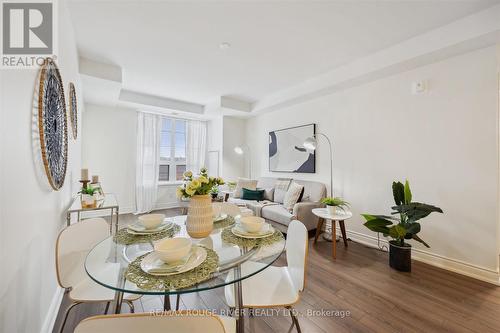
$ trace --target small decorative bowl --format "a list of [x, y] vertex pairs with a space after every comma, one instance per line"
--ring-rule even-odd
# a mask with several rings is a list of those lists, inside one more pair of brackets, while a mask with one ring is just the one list
[[147, 229], [152, 229], [156, 228], [163, 222], [165, 218], [165, 214], [147, 214], [145, 215], [139, 216], [139, 222]]
[[158, 242], [154, 245], [154, 249], [157, 254], [162, 261], [168, 264], [174, 263], [179, 261], [186, 257], [189, 254], [192, 247], [192, 243], [191, 239], [187, 238], [180, 237], [178, 238], [170, 238], [164, 239]]
[[242, 226], [247, 232], [254, 233], [260, 231], [264, 225], [265, 219], [264, 219], [260, 217], [252, 216], [248, 216], [246, 217], [242, 217], [240, 218], [240, 222]]

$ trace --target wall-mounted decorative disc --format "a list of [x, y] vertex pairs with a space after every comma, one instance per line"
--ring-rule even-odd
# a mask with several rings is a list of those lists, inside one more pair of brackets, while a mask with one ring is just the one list
[[66, 107], [63, 84], [59, 71], [55, 63], [51, 58], [47, 58], [41, 69], [40, 76], [38, 103], [38, 123], [41, 153], [46, 175], [51, 186], [54, 190], [58, 190], [63, 186], [65, 178], [67, 165], [68, 144]]
[[75, 88], [73, 83], [69, 83], [69, 98], [70, 118], [73, 136], [73, 137], [76, 141], [77, 138], [78, 124], [77, 101]]

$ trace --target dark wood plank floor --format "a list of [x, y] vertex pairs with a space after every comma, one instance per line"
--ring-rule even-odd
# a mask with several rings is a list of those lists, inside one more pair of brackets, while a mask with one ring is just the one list
[[[401, 273], [390, 269], [386, 253], [350, 241], [347, 251], [339, 242], [336, 262], [331, 259], [331, 243], [320, 241], [315, 246], [310, 240], [306, 287], [296, 308], [302, 329], [305, 333], [359, 332], [500, 332], [500, 288], [493, 285], [417, 262], [413, 262], [413, 273]], [[252, 318], [247, 317], [245, 323], [248, 332], [289, 332], [291, 319], [283, 312], [278, 313], [268, 313], [258, 313]], [[218, 311], [226, 311], [223, 289], [182, 296], [181, 309], [212, 309]], [[69, 317], [64, 332], [72, 332], [79, 321], [89, 316], [103, 313], [104, 305], [78, 305]], [[145, 296], [135, 303], [136, 312], [146, 312], [163, 309], [163, 300], [159, 297]], [[63, 311], [69, 305], [66, 297], [63, 301], [53, 332], [58, 332]], [[121, 224], [129, 223], [133, 219], [133, 215], [122, 215]], [[163, 211], [170, 216], [179, 214], [177, 210]], [[285, 265], [287, 260], [283, 257], [278, 260], [277, 265]], [[125, 303], [123, 307], [124, 312], [129, 312]], [[173, 296], [170, 301], [175, 304]]]

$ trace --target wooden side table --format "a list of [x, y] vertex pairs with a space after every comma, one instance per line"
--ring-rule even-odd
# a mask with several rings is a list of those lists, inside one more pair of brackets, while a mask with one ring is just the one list
[[325, 220], [331, 220], [333, 237], [332, 238], [332, 257], [336, 260], [336, 222], [338, 221], [341, 231], [343, 240], [345, 247], [348, 247], [348, 243], [346, 234], [345, 225], [344, 221], [352, 217], [352, 213], [350, 211], [346, 211], [341, 214], [330, 214], [327, 208], [316, 208], [312, 210], [313, 214], [319, 217], [314, 243], [316, 243], [319, 236], [322, 232], [322, 228]]

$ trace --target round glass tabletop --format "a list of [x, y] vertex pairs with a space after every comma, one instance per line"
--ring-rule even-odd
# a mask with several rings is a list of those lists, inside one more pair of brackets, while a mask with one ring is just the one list
[[[138, 257], [153, 251], [155, 241], [144, 243], [136, 243], [129, 245], [120, 244], [115, 242], [112, 236], [99, 243], [88, 253], [85, 263], [85, 269], [90, 278], [102, 286], [118, 291], [129, 293], [155, 295], [178, 294], [188, 293], [217, 288], [245, 279], [258, 273], [274, 263], [284, 251], [286, 241], [282, 239], [269, 245], [254, 247], [236, 245], [223, 240], [221, 235], [224, 228], [215, 228], [208, 237], [201, 239], [192, 238], [193, 244], [200, 245], [215, 251], [219, 257], [218, 266], [215, 272], [211, 274], [210, 278], [193, 286], [182, 289], [151, 290], [139, 287], [134, 283], [125, 278], [125, 273], [130, 263]], [[180, 226], [180, 231], [172, 237], [191, 237], [187, 234], [185, 226], [186, 216], [178, 216], [169, 219], [174, 223]], [[241, 270], [240, 267], [249, 261], [260, 264], [247, 266], [252, 268]]]

